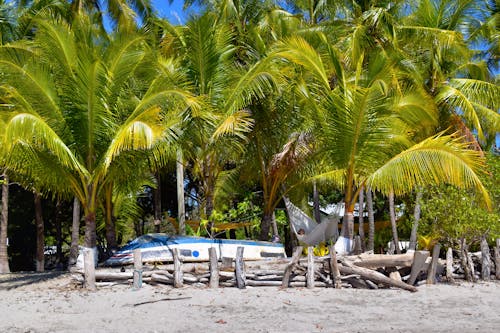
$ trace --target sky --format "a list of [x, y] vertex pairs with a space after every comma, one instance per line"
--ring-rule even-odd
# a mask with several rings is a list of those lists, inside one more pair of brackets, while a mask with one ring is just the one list
[[186, 23], [185, 22], [188, 16], [183, 10], [183, 0], [174, 0], [171, 5], [168, 0], [152, 0], [152, 4], [155, 9], [158, 13], [160, 17], [168, 19], [171, 23], [176, 24]]

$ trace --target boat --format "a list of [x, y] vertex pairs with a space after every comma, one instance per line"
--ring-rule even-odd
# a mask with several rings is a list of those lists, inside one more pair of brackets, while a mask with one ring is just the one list
[[224, 257], [235, 258], [238, 247], [244, 247], [243, 256], [243, 260], [260, 260], [270, 258], [282, 258], [286, 257], [284, 246], [280, 243], [261, 241], [245, 240], [223, 239], [216, 239], [188, 236], [170, 235], [162, 233], [155, 233], [143, 235], [131, 241], [121, 248], [103, 263], [106, 266], [115, 266], [133, 264], [133, 252], [137, 249], [141, 249], [142, 261], [146, 263], [173, 262], [173, 250], [177, 248], [179, 252], [180, 259], [185, 262], [198, 262], [209, 261], [209, 248], [215, 248], [219, 260]]

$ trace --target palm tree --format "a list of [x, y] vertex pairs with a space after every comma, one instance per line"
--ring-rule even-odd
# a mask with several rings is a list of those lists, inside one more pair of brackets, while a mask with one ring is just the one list
[[430, 183], [448, 182], [463, 187], [474, 187], [483, 194], [488, 204], [488, 196], [475, 172], [480, 170], [483, 160], [477, 152], [466, 149], [460, 138], [442, 134], [430, 137], [420, 142], [414, 142], [413, 138], [421, 125], [435, 123], [436, 119], [432, 107], [432, 99], [421, 90], [403, 84], [404, 74], [393, 60], [382, 53], [377, 56], [372, 55], [366, 65], [362, 65], [363, 57], [353, 64], [354, 71], [343, 67], [339, 57], [331, 46], [327, 47], [327, 51], [323, 57], [303, 39], [293, 38], [284, 43], [276, 50], [275, 57], [283, 58], [307, 69], [312, 93], [318, 97], [309, 99], [321, 113], [322, 126], [319, 138], [322, 153], [329, 162], [333, 170], [324, 173], [319, 176], [328, 177], [344, 191], [346, 208], [346, 213], [343, 234], [351, 239], [353, 235], [353, 211], [360, 189], [365, 186], [386, 194], [393, 192], [397, 195], [411, 191], [414, 185]]
[[182, 138], [182, 154], [198, 186], [199, 201], [202, 209], [202, 218], [209, 220], [215, 205], [215, 193], [222, 174], [229, 164], [237, 160], [238, 156], [243, 150], [246, 135], [252, 128], [253, 120], [247, 106], [257, 99], [263, 97], [272, 87], [272, 74], [266, 66], [265, 60], [247, 65], [240, 62], [236, 53], [237, 49], [233, 43], [234, 35], [227, 25], [210, 12], [189, 21], [185, 27], [173, 27], [165, 22], [164, 27], [166, 32], [162, 44], [164, 55], [177, 56], [185, 69], [189, 83], [188, 87], [192, 94], [199, 97], [201, 108], [198, 112], [185, 113]]
[[38, 187], [42, 191], [52, 191], [69, 197], [74, 195], [81, 202], [86, 226], [85, 243], [86, 247], [96, 247], [96, 214], [102, 194], [119, 167], [124, 175], [133, 170], [131, 161], [175, 139], [175, 126], [179, 120], [167, 111], [186, 104], [195, 105], [187, 93], [176, 85], [183, 80], [179, 76], [174, 62], [157, 57], [148, 47], [144, 37], [139, 34], [121, 34], [119, 30], [112, 36], [102, 35], [86, 16], [78, 16], [71, 26], [61, 21], [37, 20], [37, 33], [32, 43], [24, 41], [3, 47], [0, 51], [0, 65], [5, 74], [1, 87], [11, 106], [1, 111], [6, 120], [4, 131], [9, 157], [5, 163], [15, 172], [25, 176], [39, 179]]

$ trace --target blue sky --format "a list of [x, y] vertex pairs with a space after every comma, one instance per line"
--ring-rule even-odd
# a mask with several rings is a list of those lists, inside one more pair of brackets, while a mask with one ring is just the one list
[[168, 19], [171, 23], [176, 24], [184, 23], [187, 18], [187, 14], [183, 10], [183, 0], [174, 0], [171, 5], [170, 5], [168, 0], [152, 0], [152, 4], [158, 13], [160, 17]]

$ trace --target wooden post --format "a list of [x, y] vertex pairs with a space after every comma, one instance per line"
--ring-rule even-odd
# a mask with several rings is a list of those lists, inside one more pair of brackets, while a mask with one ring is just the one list
[[429, 252], [427, 251], [415, 251], [414, 255], [413, 262], [411, 269], [410, 277], [408, 281], [409, 286], [410, 285], [414, 285], [418, 276], [422, 270], [427, 258], [429, 257]]
[[210, 263], [209, 261], [210, 269], [210, 288], [218, 288], [219, 286], [219, 279], [218, 260], [217, 255], [216, 248], [212, 247], [210, 248], [209, 249], [209, 253]]
[[95, 291], [96, 289], [95, 278], [95, 272], [94, 253], [92, 248], [86, 248], [83, 250], [84, 260], [84, 283], [85, 288], [91, 291]]
[[285, 270], [282, 282], [282, 288], [288, 288], [290, 279], [290, 277], [293, 267], [297, 264], [300, 259], [303, 248], [302, 246], [297, 246], [293, 254], [290, 262], [285, 269]]
[[179, 249], [174, 247], [173, 251], [174, 269], [174, 288], [179, 288], [183, 287], [183, 280], [182, 265], [180, 260]]
[[306, 285], [308, 289], [314, 288], [314, 247], [310, 246], [308, 247], [307, 266], [307, 274]]
[[481, 240], [481, 246], [480, 244], [482, 256], [481, 257], [481, 275], [483, 280], [485, 281], [489, 281], [491, 272], [490, 267], [491, 260], [490, 255], [490, 250], [485, 236], [483, 236]]
[[142, 272], [143, 274], [142, 267], [143, 269], [142, 262], [142, 256], [141, 249], [135, 249], [133, 252], [134, 263], [133, 282], [133, 288], [136, 289], [140, 289], [142, 286]]
[[244, 289], [246, 288], [245, 281], [245, 276], [243, 258], [244, 247], [240, 246], [237, 249], [237, 251], [235, 261], [235, 268], [236, 280], [238, 289]]
[[439, 257], [440, 249], [441, 246], [439, 244], [435, 244], [433, 249], [432, 256], [432, 260], [428, 270], [427, 280], [427, 284], [435, 284], [436, 282], [436, 273], [437, 265]]
[[465, 238], [460, 239], [460, 257], [462, 268], [463, 268], [466, 281], [471, 282], [473, 282], [473, 274], [470, 270], [468, 254], [468, 246], [467, 246]]
[[455, 282], [453, 276], [453, 251], [451, 247], [447, 249], [446, 258], [446, 276], [448, 283], [453, 283]]
[[329, 249], [330, 257], [330, 271], [332, 280], [336, 289], [341, 289], [342, 287], [341, 279], [337, 260], [335, 248], [332, 244]]
[[500, 280], [500, 238], [499, 238], [497, 239], [496, 240], [496, 245], [494, 250], [495, 254], [495, 276], [497, 280]]

